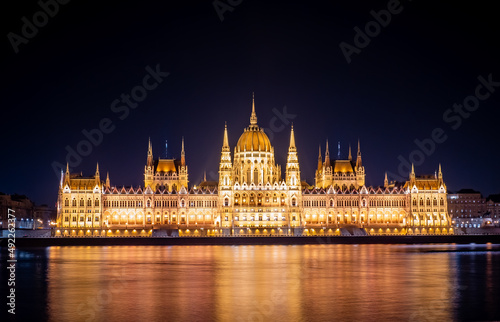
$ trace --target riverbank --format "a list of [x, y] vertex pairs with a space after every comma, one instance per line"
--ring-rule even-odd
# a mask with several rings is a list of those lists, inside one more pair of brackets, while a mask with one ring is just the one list
[[[281, 237], [170, 237], [165, 238], [143, 237], [101, 238], [26, 238], [16, 238], [15, 243], [16, 247], [36, 247], [59, 246], [114, 246], [127, 245], [132, 246], [155, 245], [285, 245], [324, 244], [424, 244], [445, 243], [468, 244], [472, 243], [481, 244], [491, 243], [494, 244], [500, 244], [500, 235], [426, 235], [408, 236], [399, 235], [395, 236], [315, 236], [293, 237], [291, 236]], [[3, 237], [0, 241], [0, 247], [7, 247], [7, 239]]]

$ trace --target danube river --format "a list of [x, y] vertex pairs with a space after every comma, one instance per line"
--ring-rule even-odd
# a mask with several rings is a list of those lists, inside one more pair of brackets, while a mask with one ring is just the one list
[[[324, 321], [374, 321], [397, 320], [420, 321], [481, 320], [500, 320], [500, 249], [498, 245], [321, 245], [277, 246], [118, 246], [25, 248], [17, 250], [18, 265], [16, 291], [16, 320], [85, 321]], [[6, 288], [5, 254], [2, 258], [2, 289]], [[2, 314], [8, 309], [4, 303]]]

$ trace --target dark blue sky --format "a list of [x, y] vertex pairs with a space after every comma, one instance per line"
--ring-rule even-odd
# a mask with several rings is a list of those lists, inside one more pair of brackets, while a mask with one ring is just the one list
[[[191, 184], [199, 183], [206, 169], [209, 179], [217, 173], [225, 120], [228, 125], [230, 143], [233, 147], [249, 121], [252, 91], [255, 95], [259, 126], [275, 129], [271, 135], [277, 159], [284, 169], [291, 124], [282, 125], [276, 112], [296, 115], [293, 119], [302, 177], [312, 185], [319, 145], [329, 138], [331, 154], [335, 155], [340, 140], [342, 157], [347, 157], [348, 143], [355, 147], [360, 138], [367, 185], [381, 185], [387, 170], [395, 177], [408, 175], [401, 159], [418, 161], [417, 174], [434, 173], [440, 162], [448, 189], [474, 188], [486, 195], [500, 192], [498, 165], [500, 161], [498, 142], [500, 87], [493, 83], [500, 82], [500, 23], [494, 5], [489, 1], [437, 3], [433, 1], [401, 1], [399, 7], [385, 1], [347, 2], [244, 1], [225, 12], [221, 20], [211, 1], [188, 2], [124, 1], [114, 4], [91, 1], [72, 1], [64, 5], [44, 23], [37, 1], [9, 2], [2, 11], [3, 30], [2, 55], [2, 146], [0, 192], [27, 194], [38, 203], [54, 204], [57, 197], [58, 180], [52, 165], [66, 163], [67, 145], [75, 150], [85, 137], [81, 131], [97, 128], [103, 119], [109, 119], [114, 130], [104, 136], [72, 169], [92, 176], [98, 161], [103, 179], [109, 170], [112, 185], [142, 185], [148, 137], [152, 140], [155, 157], [165, 156], [164, 142], [169, 141], [169, 157], [180, 157], [181, 136], [184, 136]], [[125, 116], [121, 102], [112, 110], [113, 101], [131, 92], [148, 74], [146, 66], [170, 73]], [[389, 22], [377, 31], [371, 11], [387, 10], [388, 6], [394, 11]], [[25, 21], [33, 23], [33, 14], [39, 21], [38, 32], [21, 42], [22, 30]], [[434, 148], [425, 155], [414, 140], [427, 142], [433, 131], [440, 132]], [[372, 35], [368, 44], [355, 40], [355, 26], [364, 31], [367, 24]], [[341, 42], [358, 47], [348, 63], [340, 47]], [[472, 111], [454, 112], [453, 104], [464, 104], [464, 99]], [[490, 91], [484, 86], [476, 93], [480, 75], [486, 83], [490, 74]]]

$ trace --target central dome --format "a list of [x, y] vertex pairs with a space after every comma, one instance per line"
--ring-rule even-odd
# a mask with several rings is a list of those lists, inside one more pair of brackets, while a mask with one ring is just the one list
[[236, 147], [237, 151], [264, 151], [271, 152], [271, 144], [269, 139], [262, 129], [260, 129], [256, 126], [251, 126], [245, 129], [243, 134], [241, 135], [239, 139]]
[[271, 152], [271, 145], [270, 141], [268, 137], [264, 132], [257, 124], [257, 117], [255, 111], [255, 104], [254, 97], [252, 97], [252, 111], [250, 119], [250, 124], [248, 128], [245, 128], [244, 132], [239, 139], [236, 147], [236, 151], [264, 151]]

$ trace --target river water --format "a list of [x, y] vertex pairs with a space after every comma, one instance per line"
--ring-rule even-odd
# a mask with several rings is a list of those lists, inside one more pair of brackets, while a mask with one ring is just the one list
[[[500, 247], [496, 245], [317, 245], [273, 246], [144, 246], [54, 247], [17, 249], [18, 264], [16, 274], [16, 320], [85, 321], [354, 321], [375, 321], [398, 320], [413, 321], [500, 320]], [[7, 288], [6, 257], [2, 256], [2, 289]], [[2, 317], [8, 306], [3, 305]]]

